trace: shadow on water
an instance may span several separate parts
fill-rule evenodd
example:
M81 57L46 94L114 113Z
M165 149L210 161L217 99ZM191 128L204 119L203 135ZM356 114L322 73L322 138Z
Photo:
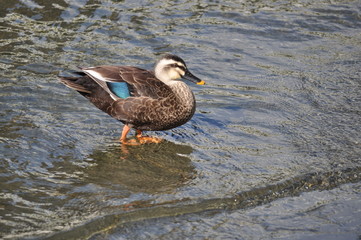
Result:
M193 150L190 146L176 144L165 140L162 144L149 144L138 146L123 146L118 143L109 146L102 149L98 149L87 157L93 160L93 165L84 170L86 177L85 181L95 183L99 185L120 185L126 188L126 190L134 193L143 192L149 194L153 194L171 192L176 188L180 187L195 176L195 169L189 157Z

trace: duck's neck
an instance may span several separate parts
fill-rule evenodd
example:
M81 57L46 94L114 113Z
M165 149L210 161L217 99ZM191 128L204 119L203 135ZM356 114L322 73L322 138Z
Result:
M185 105L194 107L193 106L195 103L195 98L190 88L187 84L182 81L179 81L173 80L168 82L167 83L167 84L172 90L178 99L180 103Z

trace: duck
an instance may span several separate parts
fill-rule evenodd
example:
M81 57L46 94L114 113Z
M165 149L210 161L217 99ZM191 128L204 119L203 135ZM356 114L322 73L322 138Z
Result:
M171 54L165 54L157 61L153 70L147 70L132 66L122 66L104 65L92 67L79 67L80 70L75 72L74 76L59 76L60 82L70 88L75 90L87 99L99 109L124 124L120 138L121 143L127 145L136 145L146 143L160 143L163 139L143 135L143 131L163 131L178 127L186 123L193 117L196 107L195 97L190 87L186 84L184 80L203 86L205 82L191 73L188 68L184 60L178 56ZM136 131L135 139L127 139L127 136L131 129Z

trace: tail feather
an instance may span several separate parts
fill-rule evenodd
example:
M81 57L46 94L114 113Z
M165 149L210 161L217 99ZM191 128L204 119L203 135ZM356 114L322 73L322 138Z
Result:
M79 79L79 77L59 77L59 80L65 85L70 88L82 93L93 93L90 90L83 86L79 84L75 83L75 81Z

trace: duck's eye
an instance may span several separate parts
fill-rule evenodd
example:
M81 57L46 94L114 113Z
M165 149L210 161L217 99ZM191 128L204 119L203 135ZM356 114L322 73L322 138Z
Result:
M179 65L176 63L168 65L172 68L176 68L180 69L184 71L186 71L186 67L182 65Z
M186 71L186 67L178 65L177 66L177 67L185 72Z

